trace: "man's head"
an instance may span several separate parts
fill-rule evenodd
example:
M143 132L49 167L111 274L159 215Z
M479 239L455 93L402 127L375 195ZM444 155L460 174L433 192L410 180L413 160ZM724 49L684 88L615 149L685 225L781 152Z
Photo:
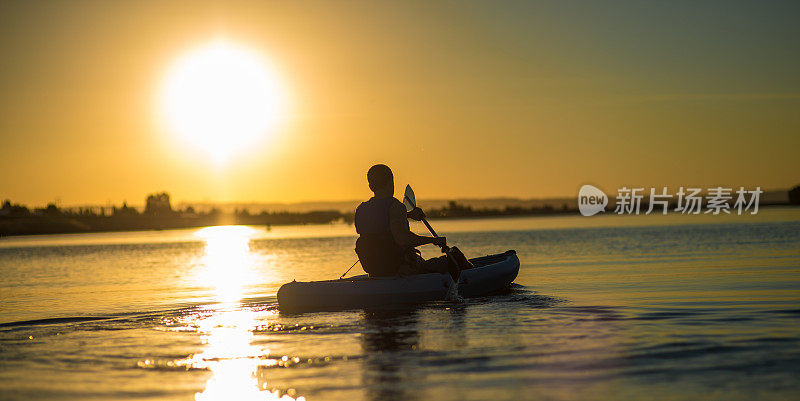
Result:
M392 196L394 192L393 174L390 168L383 164L378 164L373 166L368 170L367 175L368 183L371 190L377 195Z

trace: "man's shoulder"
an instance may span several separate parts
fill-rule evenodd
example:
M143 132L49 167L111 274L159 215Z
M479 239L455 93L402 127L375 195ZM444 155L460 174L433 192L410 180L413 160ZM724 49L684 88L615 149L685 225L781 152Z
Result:
M405 206L401 201L394 197L392 197L390 203L391 201L390 207L393 209L398 209L396 210L402 209L405 213Z
M382 198L378 201L384 202L388 202L389 210L393 210L396 211L401 210L405 213L405 205L401 201L394 197L389 198ZM360 203L356 208L356 212L364 208L368 208L371 206L378 206L380 202L375 202L377 198L372 198L368 200Z
M389 206L389 210L390 218L393 220L398 219L402 219L404 222L406 218L406 210L404 204L395 198L393 198Z

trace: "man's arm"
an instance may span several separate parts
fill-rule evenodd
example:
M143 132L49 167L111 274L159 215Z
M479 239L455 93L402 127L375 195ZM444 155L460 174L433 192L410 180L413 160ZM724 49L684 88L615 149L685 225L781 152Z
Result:
M435 238L431 237L421 236L411 232L407 219L407 213L402 203L396 202L389 209L390 229L395 240L398 244L404 247L406 246L415 247L427 244L432 244L440 246L445 245L446 241L444 237Z
M423 220L426 216L424 212L419 207L415 207L414 209L408 212L407 213L407 218L413 219L414 220L419 221Z

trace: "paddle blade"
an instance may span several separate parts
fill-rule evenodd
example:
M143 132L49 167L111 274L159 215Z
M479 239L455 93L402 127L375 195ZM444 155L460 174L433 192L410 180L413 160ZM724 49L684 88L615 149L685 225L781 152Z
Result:
M414 192L410 185L407 185L405 191L404 195L403 202L405 205L408 212L412 210L416 207L416 203L415 196Z

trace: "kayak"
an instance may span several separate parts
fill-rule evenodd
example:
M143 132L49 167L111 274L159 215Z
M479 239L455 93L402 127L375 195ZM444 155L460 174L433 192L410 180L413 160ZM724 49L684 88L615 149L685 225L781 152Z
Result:
M454 282L449 274L427 273L418 275L370 278L367 274L344 279L308 282L293 281L281 286L277 295L280 310L286 312L300 312L367 308L379 306L417 304L444 300ZM461 271L458 284L458 294L463 297L472 297L488 295L499 292L507 288L517 276L520 263L515 251L510 250L503 253L470 259L475 268Z

